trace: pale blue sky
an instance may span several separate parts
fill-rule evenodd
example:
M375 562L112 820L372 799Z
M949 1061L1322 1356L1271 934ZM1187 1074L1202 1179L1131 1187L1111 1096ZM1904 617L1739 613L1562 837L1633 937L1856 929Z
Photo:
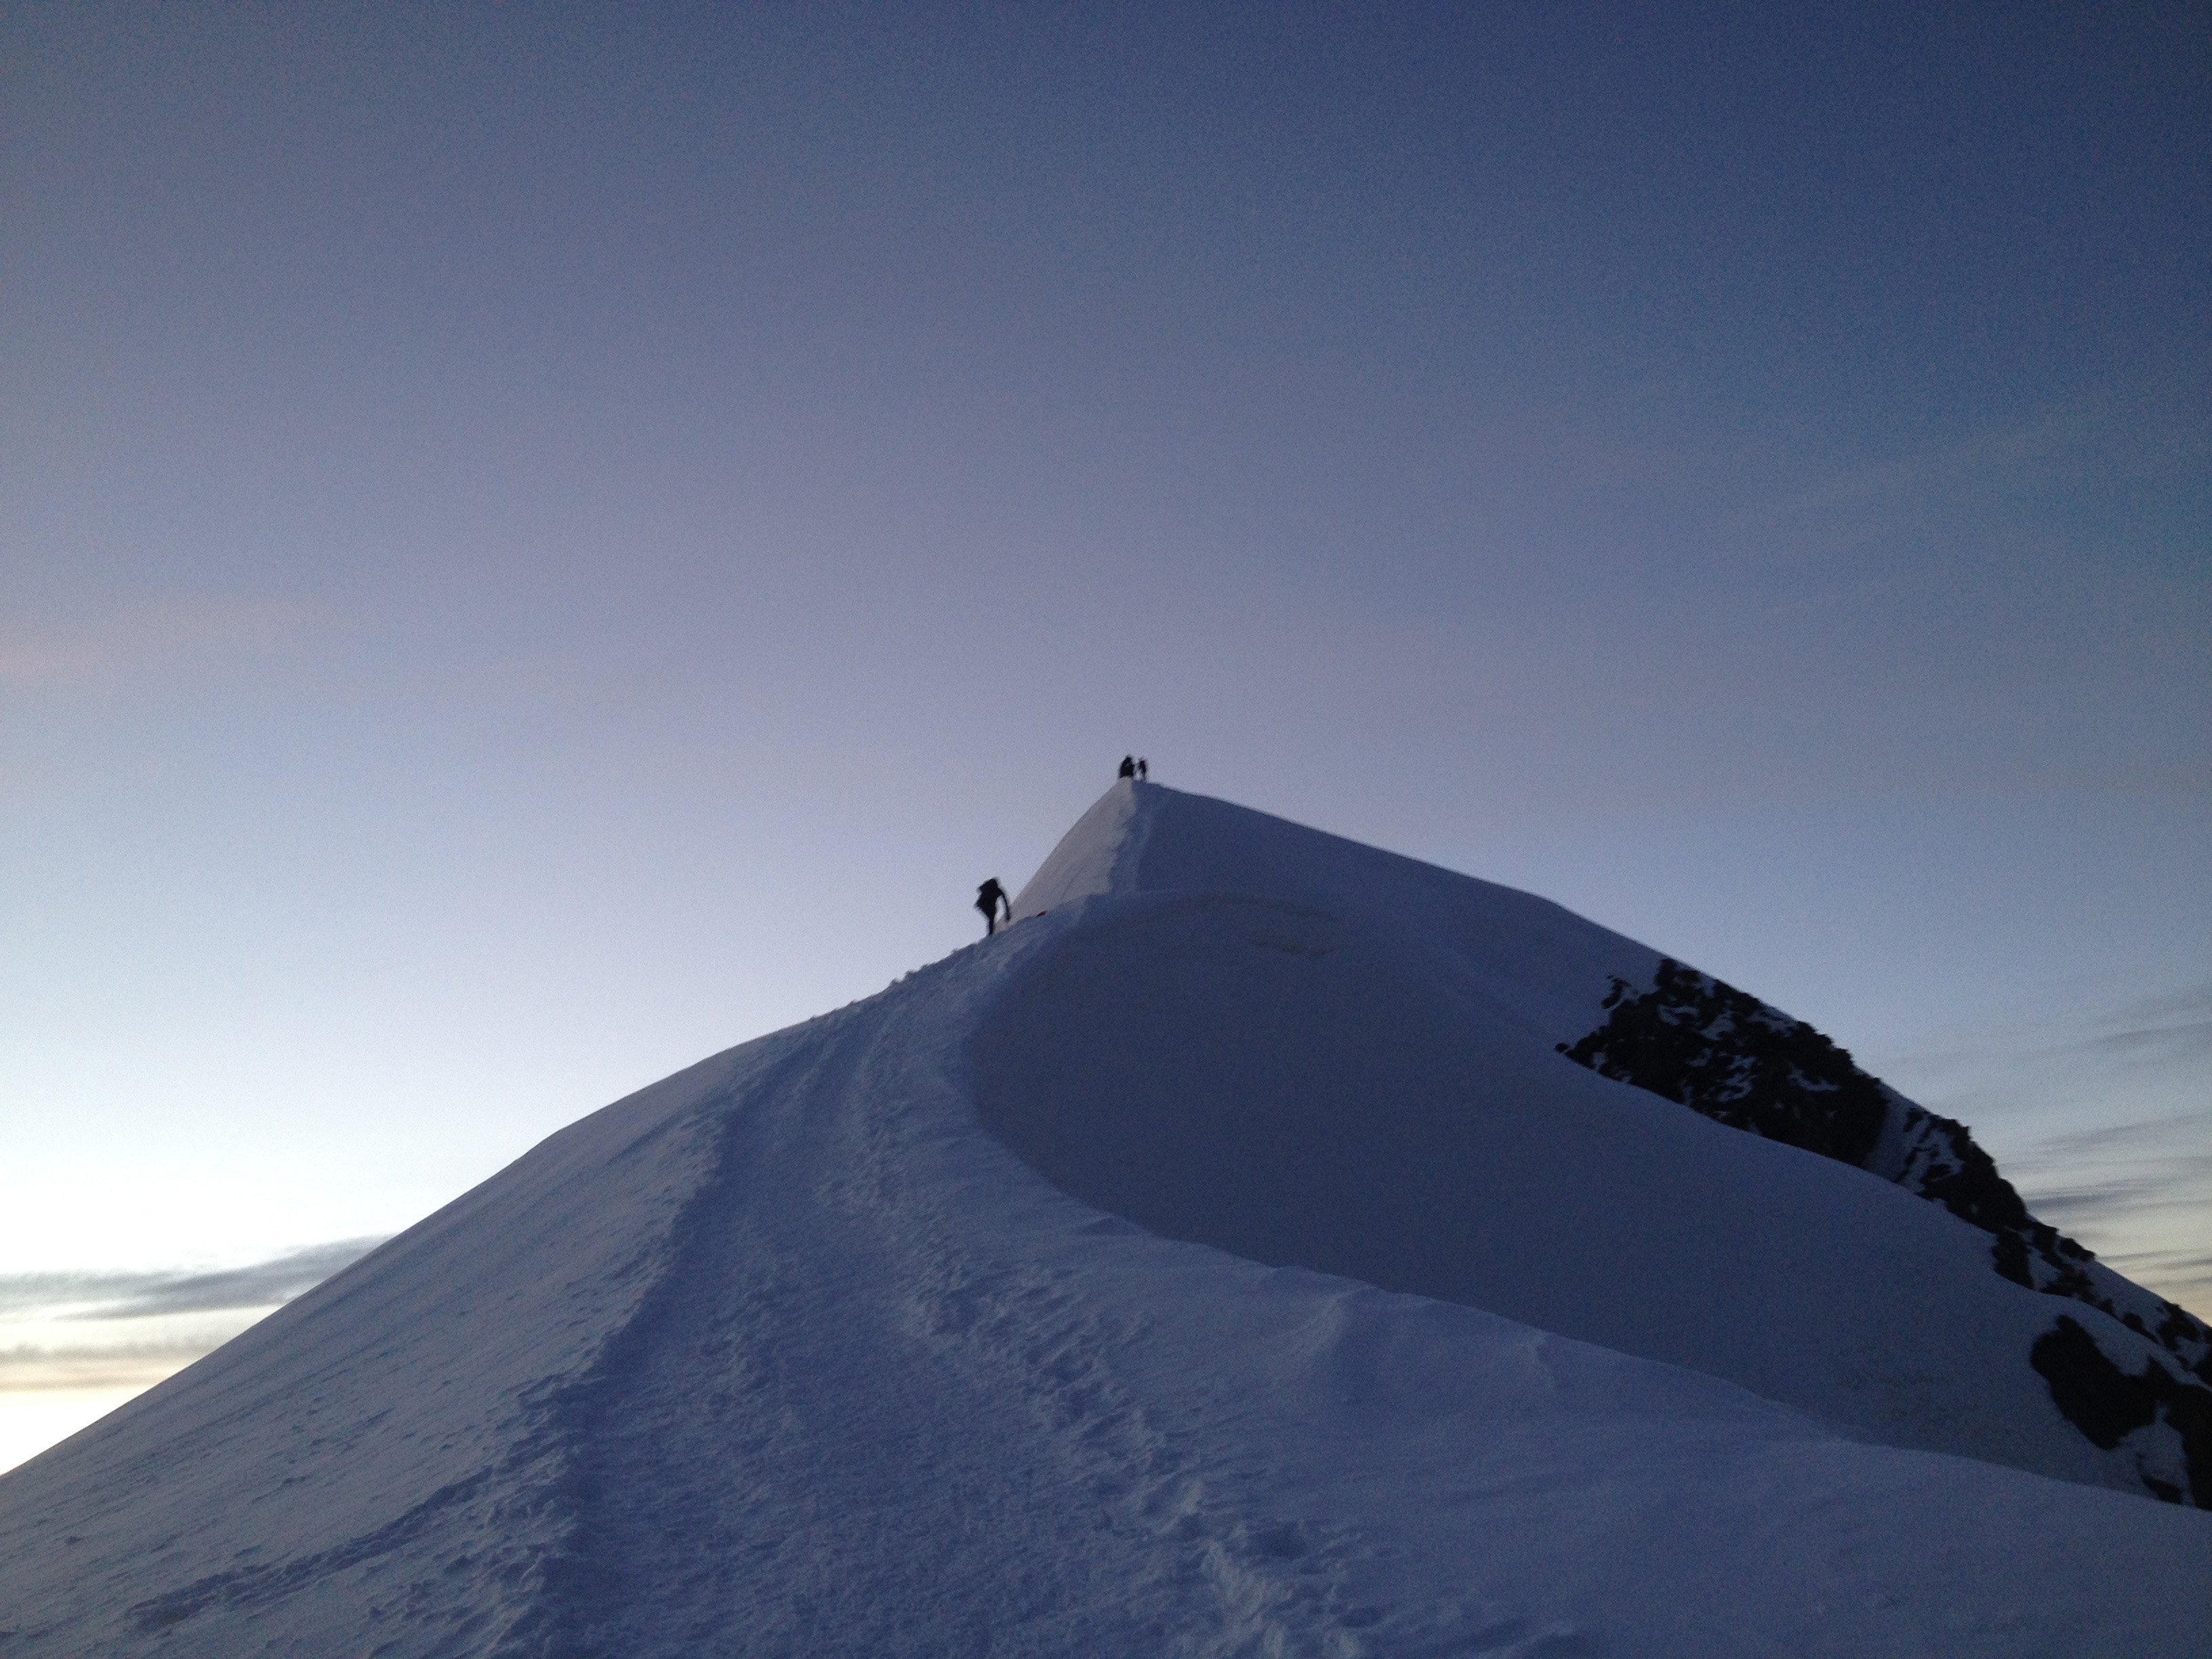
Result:
M2212 1147L2212 62L2200 8L886 7L819 6L0 6L0 1272L219 1267L402 1227L578 1115L706 1053L852 999L967 940L977 879L1022 879L1133 749L1162 779L1544 893L1788 1006L2033 1173L2084 1235L2204 1285Z

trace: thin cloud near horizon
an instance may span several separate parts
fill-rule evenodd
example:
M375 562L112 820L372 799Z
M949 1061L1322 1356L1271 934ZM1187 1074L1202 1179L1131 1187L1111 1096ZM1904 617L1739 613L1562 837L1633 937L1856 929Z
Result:
M2014 1030L1995 1030L1982 1041L1880 1056L1879 1064L1891 1070L1925 1069L1982 1065L1993 1058L2025 1061L2042 1061L2084 1055L2105 1056L2165 1048L2163 1058L2186 1059L2212 1053L2212 983L2196 984L2076 1014L2057 1039L2024 1043L2017 1041L2018 1031L2050 1030L2048 1019L2021 1013L2003 1023Z
M0 1399L9 1395L137 1390L150 1387L213 1351L221 1342L181 1340L167 1341L55 1347L26 1344L0 1350Z
M0 1275L0 1395L143 1389L210 1352L260 1316L319 1285L385 1242L384 1235L308 1245L237 1267L218 1270L63 1271ZM210 1322L207 1316L252 1316ZM189 1321L181 1330L163 1322Z

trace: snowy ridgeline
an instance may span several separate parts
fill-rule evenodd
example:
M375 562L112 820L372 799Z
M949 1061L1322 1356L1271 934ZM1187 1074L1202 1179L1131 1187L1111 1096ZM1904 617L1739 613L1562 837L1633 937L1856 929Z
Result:
M0 1655L386 1654L2198 1655L2212 1648L2212 1515L2146 1493L2206 1501L2200 1360L2157 1302L2002 1208L1947 1129L1814 1053L1793 1022L1544 902L1200 798L1121 783L1084 818L1015 902L1019 925L847 1009L714 1058L584 1121L222 1350L0 1483Z

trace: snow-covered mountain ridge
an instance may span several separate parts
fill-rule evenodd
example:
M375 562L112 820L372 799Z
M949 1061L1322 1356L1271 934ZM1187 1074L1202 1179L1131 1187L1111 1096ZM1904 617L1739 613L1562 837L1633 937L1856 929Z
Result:
M584 1120L190 1370L0 1481L0 1656L924 1654L2194 1655L2212 1647L2212 1515L2140 1497L2144 1477L2185 1479L2163 1420L2096 1446L2026 1358L2063 1304L2101 1355L2142 1338L2095 1309L2036 1294L1991 1271L1989 1234L1864 1170L1723 1126L1557 1052L1604 1022L1611 978L1655 985L1658 955L1540 901L1192 795L1116 785L1020 895L1021 922L857 1004L718 1055Z

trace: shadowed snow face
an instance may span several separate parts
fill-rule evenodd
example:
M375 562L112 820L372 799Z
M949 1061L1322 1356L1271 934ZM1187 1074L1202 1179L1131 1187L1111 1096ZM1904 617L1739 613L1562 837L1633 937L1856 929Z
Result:
M2112 1461L2059 1417L2032 1352L2056 1311L1993 1267L1991 1235L1876 1174L1729 1127L1573 1063L1542 1026L1578 981L1593 1025L1616 959L1632 966L1644 948L1537 902L1212 803L1164 794L1092 850L1121 874L996 1002L969 1045L984 1123L1062 1190L1166 1237L1475 1307L1617 1349L1701 1370L1884 1439L2142 1489L2130 1458L2150 1455L2163 1492L2180 1478L2166 1440ZM1223 858L1213 817L1263 855ZM1133 873L1109 844L1133 830L1146 843ZM1241 878L1275 896L1222 890Z

